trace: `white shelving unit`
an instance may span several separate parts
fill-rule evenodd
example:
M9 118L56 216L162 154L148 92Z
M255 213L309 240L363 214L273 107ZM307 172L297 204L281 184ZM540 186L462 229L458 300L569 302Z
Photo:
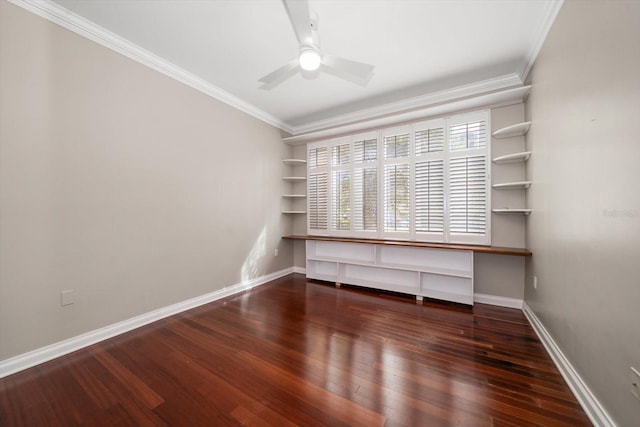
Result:
M492 187L495 189L508 190L518 190L527 189L531 186L531 181L519 181L517 182L511 182L498 184L494 184Z
M527 150L526 152L522 152L510 154L494 158L493 161L496 164L502 164L517 163L526 162L530 158L531 152Z
M428 248L390 246L384 244L366 243L354 243L306 240L306 274L308 278L331 281L341 283L399 292L415 295L418 300L427 297L473 305L473 252L469 250L452 250Z
M292 159L284 159L282 160L285 165L292 166L299 166L306 165L307 161L303 159L296 159L290 158Z
M492 136L497 139L504 139L524 136L530 128L532 122L528 121L512 125L499 129L492 133ZM532 153L529 151L523 151L500 156L493 159L493 163L499 165L519 163L523 164L528 161ZM531 187L531 181L516 181L512 182L505 182L493 184L492 187L495 190L525 190ZM530 215L531 209L506 207L499 209L492 209L492 213L503 215L503 214L516 215Z
M494 132L492 134L493 137L499 139L504 138L508 138L516 136L521 136L525 135L528 131L530 127L531 123L529 120L528 122L524 122L505 127Z
M295 193L301 189L295 189L295 184L306 181L307 177L303 176L295 175L296 166L306 166L307 161L303 159L288 158L282 160L283 164L293 167L294 175L290 176L283 176L282 179L287 182L291 183L290 193L283 194L282 196L286 201L287 208L283 208L282 213L285 214L307 214L306 210L297 208L296 200L301 200L306 198L306 193Z
M503 208L501 209L492 209L492 212L498 214L522 215L528 216L531 212L531 209L527 209L507 208Z

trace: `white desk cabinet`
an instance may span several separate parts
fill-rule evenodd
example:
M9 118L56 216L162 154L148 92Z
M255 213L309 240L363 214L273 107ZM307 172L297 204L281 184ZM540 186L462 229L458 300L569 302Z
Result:
M393 291L416 295L418 299L426 297L473 305L473 250L444 249L398 246L370 243L355 243L313 240L306 240L306 274L308 278Z

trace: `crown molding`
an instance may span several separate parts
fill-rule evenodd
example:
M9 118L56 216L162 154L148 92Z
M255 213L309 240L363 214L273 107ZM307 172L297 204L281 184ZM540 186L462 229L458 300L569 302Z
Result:
M538 39L527 56L528 59L523 68L520 74L522 82L525 82L531 69L533 66L550 30L558 15L564 3L564 0L558 0L550 3L550 5L539 29Z
M293 138L285 138L286 142L294 144L308 141L312 135L317 139L325 136L355 131L368 127L373 127L401 121L453 112L452 105L459 109L474 108L487 105L467 100L472 98L478 101L490 93L512 88L520 89L564 1L552 2L541 29L539 41L529 54L529 61L521 74L514 73L466 85L385 104L317 121L295 126L268 113L176 65L111 32L49 0L7 0L13 4L144 65L213 98L290 134ZM384 116L392 116L391 121Z
M479 95L426 106L425 107L383 116L357 122L283 138L284 142L290 145L301 145L315 140L331 138L336 136L380 128L407 122L461 112L482 108L495 108L522 102L532 86L519 86L519 87L485 93Z
M476 96L484 93L520 86L524 83L516 73L510 74L466 85L414 97L369 108L297 126L292 126L292 135L298 135L341 126L359 121L367 120L389 114L395 114L402 111L423 108L441 103L445 103L457 99Z
M292 129L287 123L268 113L250 104L197 76L119 36L76 14L51 1L33 0L7 0L11 3L75 33L99 44L178 81L190 87L230 106L284 131L291 133Z

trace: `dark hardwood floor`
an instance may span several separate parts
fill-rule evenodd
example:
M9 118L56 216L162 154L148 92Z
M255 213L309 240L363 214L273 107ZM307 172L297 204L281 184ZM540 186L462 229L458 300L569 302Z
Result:
M333 426L568 426L591 425L520 311L478 304L472 308L435 302L416 303L414 299L310 282L300 275L291 275L242 294L199 307L0 380L0 426L138 425L203 426L239 425L262 426L322 425Z

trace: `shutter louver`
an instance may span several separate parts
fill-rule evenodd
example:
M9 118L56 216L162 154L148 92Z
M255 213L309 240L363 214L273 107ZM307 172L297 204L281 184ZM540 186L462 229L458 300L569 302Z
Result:
M336 166L348 164L350 161L350 155L349 144L343 144L341 145L337 145L332 147L332 166Z
M485 155L454 158L450 160L449 174L450 186L450 233L485 234L487 229L486 159Z
M353 195L353 225L355 231L377 231L377 167L370 168L359 168L354 170Z
M308 161L308 168L317 168L327 166L327 147L319 147L317 148L313 148L309 150Z
M409 153L409 134L403 134L399 135L386 136L384 139L384 145L385 159L401 158L408 157Z
M341 170L332 172L332 180L333 186L332 197L332 208L333 220L332 229L339 230L350 230L350 224L351 215L350 204L350 171L346 170Z
M408 164L390 164L384 166L384 228L385 232L408 232L410 223L409 184L410 180Z
M480 148L484 148L487 146L486 123L484 120L472 122L456 124L451 126L449 137L451 151Z
M354 163L359 163L373 161L377 160L377 141L378 140L374 139L359 141L354 142Z
M328 187L328 181L327 183L328 174L325 172L321 173L311 174L308 178L308 202L309 228L315 230L327 230L328 205L327 207L328 195L327 191Z
M415 148L416 155L426 154L426 153L443 151L444 147L444 128L436 128L432 129L419 130L414 133L415 143L416 150Z
M308 153L307 201L308 229L315 231L328 231L328 184L328 173L327 169L328 163L328 148L325 146L319 147L309 148Z
M353 230L359 232L373 232L377 231L377 199L378 195L377 188L377 138L357 141L353 143L354 150L353 159L354 164L353 187L353 209L352 213L353 223Z
M416 162L415 171L415 222L416 232L442 233L444 230L444 164L443 160L426 161Z

